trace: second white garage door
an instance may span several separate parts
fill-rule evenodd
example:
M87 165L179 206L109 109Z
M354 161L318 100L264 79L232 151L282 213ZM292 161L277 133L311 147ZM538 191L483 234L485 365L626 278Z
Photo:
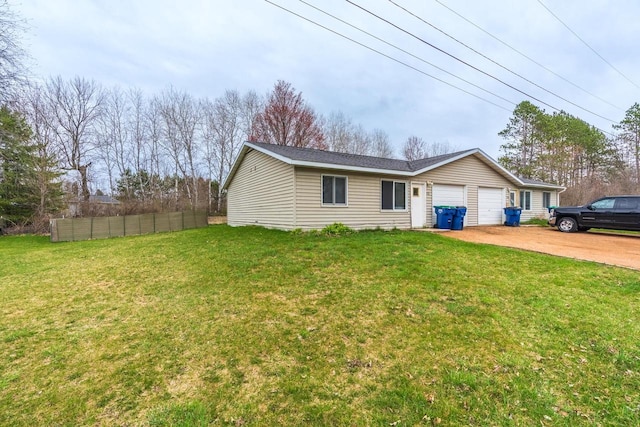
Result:
M504 202L504 194L502 189L496 188L484 188L480 187L478 190L478 225L497 225L502 223Z

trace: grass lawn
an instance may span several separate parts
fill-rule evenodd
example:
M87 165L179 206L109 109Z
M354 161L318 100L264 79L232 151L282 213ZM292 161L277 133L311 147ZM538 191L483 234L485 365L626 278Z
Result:
M266 425L520 425L553 426L640 425L640 276L639 272L504 248L466 243L428 232L365 232L333 237L218 225L196 230L128 238L52 244L44 237L0 237L0 425L147 425L152 426L229 425L233 426Z

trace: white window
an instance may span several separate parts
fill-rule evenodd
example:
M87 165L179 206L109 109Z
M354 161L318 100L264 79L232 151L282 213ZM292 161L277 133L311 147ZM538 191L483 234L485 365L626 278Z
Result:
M327 206L346 206L347 202L347 177L323 175L322 178L322 205Z
M515 207L516 205L516 192L514 191L510 191L509 194L509 206L511 207Z
M524 210L531 210L531 191L527 190L521 190L520 193L520 202L519 206Z
M549 208L551 205L551 193L549 192L543 192L542 194L542 198L543 208Z
M407 186L406 182L398 181L393 181L381 180L381 210L401 210L403 211L407 209L407 197L406 190Z

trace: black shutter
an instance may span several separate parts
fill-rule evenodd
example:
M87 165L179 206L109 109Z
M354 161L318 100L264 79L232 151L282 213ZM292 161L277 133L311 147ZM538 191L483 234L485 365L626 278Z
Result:
M382 210L393 210L393 181L384 181L383 179L381 188L382 196Z
M335 193L335 197L334 204L346 204L346 178L342 177L335 177L334 180Z
M333 176L322 176L322 200L323 204L334 204L333 197Z
M395 185L395 204L394 208L397 209L402 210L406 209L406 183L396 182Z

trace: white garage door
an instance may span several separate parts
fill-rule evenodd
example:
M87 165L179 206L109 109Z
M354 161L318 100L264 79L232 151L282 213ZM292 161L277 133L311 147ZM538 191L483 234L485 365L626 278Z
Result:
M432 206L438 206L442 205L451 206L465 206L464 186L452 185L434 184L432 190Z
M503 216L502 216L504 204L503 190L496 188L481 188L478 189L478 225L494 225L501 224Z

